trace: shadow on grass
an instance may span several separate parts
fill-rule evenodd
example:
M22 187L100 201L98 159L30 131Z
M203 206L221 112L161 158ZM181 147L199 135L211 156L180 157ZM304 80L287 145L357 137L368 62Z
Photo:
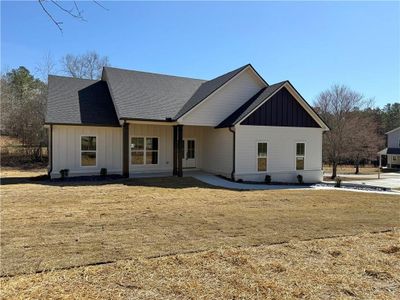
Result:
M3 185L30 184L34 184L65 187L72 186L99 186L113 184L122 184L128 186L163 188L177 189L192 188L224 189L223 187L218 187L206 184L192 177L175 177L171 176L169 177L147 178L124 178L118 175L110 175L105 177L93 176L71 177L63 180L61 179L52 179L51 181L47 175L40 175L42 176L30 177L12 177L0 178L0 184Z

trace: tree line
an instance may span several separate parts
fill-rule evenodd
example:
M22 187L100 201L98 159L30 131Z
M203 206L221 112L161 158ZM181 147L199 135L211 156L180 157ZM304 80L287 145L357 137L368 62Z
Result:
M0 105L1 113L1 134L17 138L20 142L23 148L27 149L25 155L32 157L32 160L37 160L40 155L42 147L47 146L48 140L47 131L44 127L47 97L47 78L49 74L59 74L78 78L97 79L101 77L102 68L109 65L109 60L107 56L102 56L94 51L90 51L81 55L76 55L68 54L61 58L58 65L50 54L45 55L42 60L33 71L23 66L1 73L1 101Z
M316 110L325 121L331 130L323 134L323 161L332 165L332 178L335 178L337 174L337 166L342 163L350 163L355 165L355 173L359 174L359 167L362 162L370 162L376 160L377 152L383 148L385 144L385 133L400 126L400 103L388 103L382 108L373 108L373 101L364 98L362 94L358 93L343 85L334 85L329 89L319 94L314 105Z
M342 163L354 163L356 174L361 163L375 160L378 151L384 147L385 141L384 133L400 126L400 103L388 103L383 108L373 107L373 102L367 99L361 94L344 85L335 85L320 93L314 104L315 109L331 129L323 135L323 161L332 165L332 178L336 177L336 167ZM41 63L32 72L23 66L3 73L1 77L1 133L18 138L24 146L38 149L33 156L37 153L41 147L46 146L48 141L47 132L44 127L47 92L47 74L62 74L78 78L95 79L100 79L103 66L109 66L109 60L107 56L102 56L93 51L81 55L68 54L61 58L58 65L50 55L46 55Z

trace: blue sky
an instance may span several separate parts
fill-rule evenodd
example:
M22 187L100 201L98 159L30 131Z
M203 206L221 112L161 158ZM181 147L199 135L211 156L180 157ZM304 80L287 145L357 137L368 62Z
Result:
M345 84L369 98L375 98L376 105L383 106L386 102L400 102L400 2L217 2L102 2L109 10L104 10L92 2L78 2L88 22L80 22L47 5L58 20L64 22L62 35L41 9L37 2L13 2L1 1L1 66L3 70L23 65L33 70L47 52L58 60L67 53L78 54L93 50L109 57L112 66L124 68L205 79L209 79L250 62L268 83L273 83L288 79L311 104L320 92L336 83ZM72 7L72 2L65 2L65 7Z

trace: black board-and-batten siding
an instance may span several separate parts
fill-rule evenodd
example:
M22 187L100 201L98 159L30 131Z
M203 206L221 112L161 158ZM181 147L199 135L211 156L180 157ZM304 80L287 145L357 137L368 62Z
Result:
M283 88L279 91L241 122L241 125L275 126L305 127L314 127L318 128L320 127L317 123L303 107L299 103L286 88Z

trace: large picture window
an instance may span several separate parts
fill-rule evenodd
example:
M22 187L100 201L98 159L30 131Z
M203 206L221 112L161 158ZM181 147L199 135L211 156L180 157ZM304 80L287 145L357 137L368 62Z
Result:
M158 164L158 153L159 149L158 142L158 138L152 137L131 137L131 164L136 165L142 165L146 164L147 165Z
M261 172L263 171L267 171L267 143L265 142L258 142L257 145L257 171Z
M305 143L296 143L296 170L304 170L305 154Z
M96 166L96 158L97 154L96 149L96 136L81 136L81 166Z

